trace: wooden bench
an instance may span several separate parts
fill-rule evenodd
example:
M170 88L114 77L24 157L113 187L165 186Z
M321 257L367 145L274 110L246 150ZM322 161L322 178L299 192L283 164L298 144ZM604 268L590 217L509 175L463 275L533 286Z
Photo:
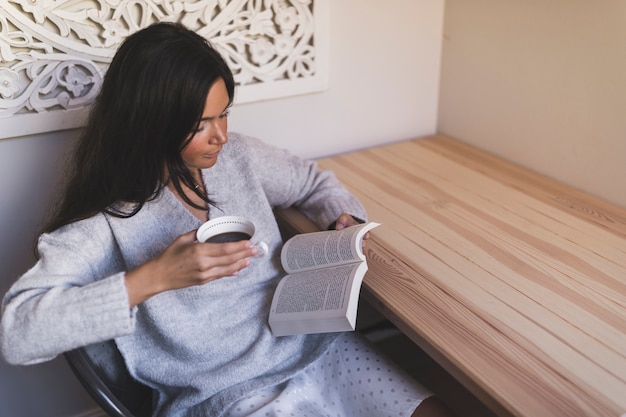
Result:
M369 268L361 294L418 345L499 416L621 417L626 411L626 209L608 203L445 136L435 136L345 154L320 160L320 167L333 170L341 180L364 204L371 220L381 223L366 246ZM315 230L296 212L278 213L283 223L301 231Z

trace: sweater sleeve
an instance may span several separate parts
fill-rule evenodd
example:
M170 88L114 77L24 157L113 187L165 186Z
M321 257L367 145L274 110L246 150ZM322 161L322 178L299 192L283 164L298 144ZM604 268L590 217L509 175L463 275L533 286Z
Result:
M256 139L247 138L246 152L249 156L253 172L260 180L270 204L275 208L283 208L294 206L298 208L321 228L325 229L337 219L344 212L361 219L367 218L364 208L354 195L349 192L340 182L332 171L321 170L315 161L300 158L285 150L276 148L266 144Z
M41 235L38 242L39 259L35 265L14 283L3 299L0 326L0 348L5 359L12 364L32 364L51 360L59 354L77 347L111 339L132 332L134 327L134 311L130 308L125 284L123 263L112 238L106 239L102 231L107 229L106 221L101 218L97 221L90 219L66 226L50 234Z

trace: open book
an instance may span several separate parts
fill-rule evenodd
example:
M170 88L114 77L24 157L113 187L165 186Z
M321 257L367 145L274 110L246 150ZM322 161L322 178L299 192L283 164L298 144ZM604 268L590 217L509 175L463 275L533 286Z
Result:
M269 323L274 335L279 336L307 333L320 333L355 330L357 309L361 284L368 267L362 249L363 235L380 224L372 222L338 230L325 231L295 235L284 244L281 254L281 262L287 274L279 283L273 297L269 318Z

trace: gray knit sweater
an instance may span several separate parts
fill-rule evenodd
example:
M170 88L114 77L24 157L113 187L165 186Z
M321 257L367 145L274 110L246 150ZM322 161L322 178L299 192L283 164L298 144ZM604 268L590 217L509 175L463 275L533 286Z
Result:
M158 392L157 416L218 416L229 403L255 390L285 381L320 356L333 338L332 334L275 338L270 332L267 319L273 289L283 272L279 264L280 236L272 211L274 207L298 206L321 227L326 227L344 211L365 219L362 205L338 183L333 173L319 170L314 162L303 160L254 139L231 133L215 166L203 172L205 183L218 208L211 208L210 217L236 215L248 218L257 226L255 240L267 242L270 255L256 259L236 276L223 278L204 285L160 293L131 310L124 282L124 273L158 255L179 235L198 228L202 222L192 215L166 187L134 217L122 219L102 214L66 226L39 239L40 260L14 284L3 300L0 336L2 354L12 364L30 364L49 360L61 353L79 346L114 339L132 375Z

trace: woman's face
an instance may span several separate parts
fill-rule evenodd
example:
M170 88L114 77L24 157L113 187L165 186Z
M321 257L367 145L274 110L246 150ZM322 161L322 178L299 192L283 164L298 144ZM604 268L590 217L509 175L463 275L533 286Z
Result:
M181 153L181 158L192 173L196 169L204 169L212 167L216 162L223 145L228 142L227 133L227 119L230 100L224 81L219 78L211 87L208 93L202 117L197 130L193 132L191 139Z

